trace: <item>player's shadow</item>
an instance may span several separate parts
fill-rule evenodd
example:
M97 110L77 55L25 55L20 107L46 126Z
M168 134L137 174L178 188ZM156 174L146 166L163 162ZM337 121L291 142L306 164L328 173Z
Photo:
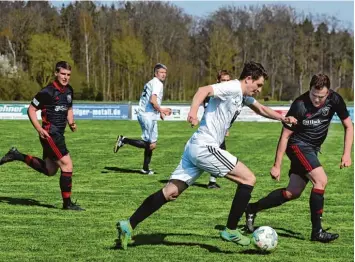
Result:
M280 236L288 238L293 238L301 240L305 240L305 238L301 233L292 231L292 230L287 229L283 228L279 228L273 227L277 232L278 236ZM279 231L284 231L282 232Z
M57 208L53 205L45 204L43 204L38 201L33 199L23 198L18 198L4 197L0 197L0 203L6 203L12 205L17 205L34 206L38 206L48 208Z
M132 247L144 245L155 245L178 246L198 246L201 248L205 249L210 252L214 253L233 254L235 252L228 251L224 251L215 246L201 243L182 242L165 240L167 239L164 239L169 236L195 236L192 234L167 234L158 233L154 234L140 234L135 236L134 239L134 243L130 244L129 243L129 247ZM112 248L110 249L121 249L121 247L118 241L116 239L116 245Z
M279 228L273 227L279 236L289 238L293 238L301 240L305 240L305 238L301 233L295 232L294 231L283 228ZM222 225L216 225L215 228L217 230L224 230L226 226ZM244 225L240 225L237 227L243 231L243 232L247 232L246 226ZM259 227L255 226L255 230L256 229ZM246 235L252 233L245 233Z
M124 173L131 173L143 175L144 174L142 174L140 169L130 169L115 167L104 167L105 170L100 172L103 173L109 173L111 170L111 172ZM156 173L154 170L154 174L157 174L159 173Z
M195 182L192 186L204 188L207 188L207 184L196 183ZM159 180L160 184L161 183L165 184L170 181L168 180Z

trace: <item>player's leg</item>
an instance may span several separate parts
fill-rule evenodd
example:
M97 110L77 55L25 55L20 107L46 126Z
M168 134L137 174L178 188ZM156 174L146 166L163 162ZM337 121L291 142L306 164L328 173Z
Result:
M147 218L162 207L166 203L170 201L174 200L192 183L201 175L203 171L193 165L188 157L185 146L185 151L183 156L178 166L172 174L168 183L160 190L154 193L144 200L140 206L132 215L128 220L119 221L117 224L118 234L118 238L120 245L123 249L126 249L132 238L133 234L133 230L136 226Z
M319 166L311 171L308 176L313 185L309 201L311 217L312 226L311 241L328 242L333 241L339 237L339 235L335 233L329 233L322 229L321 221L323 212L324 204L324 194L327 183L327 176L322 166Z
M47 161L44 157L45 161L37 157L28 154L24 154L20 152L17 148L13 147L0 159L0 165L10 162L15 161L20 161L25 163L30 167L39 172L47 176L51 176L55 174L57 171L58 167L55 166L55 163L49 159Z
M115 154L118 150L120 148L126 144L139 148L146 149L147 145L147 141L149 141L149 135L151 132L150 130L152 129L153 121L152 119L146 116L139 115L138 114L137 119L140 125L142 132L142 139L133 139L125 137L121 135L118 136L114 147L114 152Z
M234 167L225 177L238 184L232 203L229 214L227 222L226 229L220 233L222 238L229 241L232 241L240 245L246 246L250 244L250 239L242 234L240 230L236 228L246 208L251 197L251 193L253 189L256 179L254 175L250 169L241 162L239 160Z
M127 245L131 242L134 230L138 224L142 222L158 210L165 204L170 201L175 200L186 188L187 190L188 185L182 181L176 180L170 180L165 187L152 194L144 200L138 208L132 215L128 220L119 221L116 226L118 231L118 238L120 245L123 249L127 249Z
M211 175L223 177L225 176L231 180L239 184L236 191L231 207L226 229L219 234L224 240L233 242L244 246L250 244L250 239L242 234L237 227L239 219L243 215L245 208L248 203L255 181L255 176L245 165L237 161L237 158L228 152L217 147L211 146L205 146L205 150L200 152L198 156L197 166L203 170L210 173Z
M255 218L257 213L263 210L273 208L281 205L291 200L299 198L306 186L309 180L302 176L294 174L290 174L290 179L287 188L280 188L273 191L263 198L254 203L250 203L246 209L246 225L249 232L253 232L255 228L254 227Z
M156 120L149 119L145 119L144 121L145 125L144 132L142 136L143 140L147 142L147 145L145 149L144 155L143 168L141 172L144 174L154 174L154 171L149 169L149 164L150 164L153 152L156 149L158 136L158 125Z
M46 146L46 151L45 153L50 159L54 161L61 171L60 179L59 181L63 203L63 209L74 210L78 211L85 210L75 203L71 202L72 181L73 169L73 164L68 150L65 143L65 139L63 134L51 134L51 136L47 138L45 142L49 145L49 150Z
M143 170L142 168L141 173L149 175L153 175L154 173L154 171L152 170L150 170L149 165L150 164L153 152L155 149L157 144L156 142L152 143L146 142L146 147L144 153Z

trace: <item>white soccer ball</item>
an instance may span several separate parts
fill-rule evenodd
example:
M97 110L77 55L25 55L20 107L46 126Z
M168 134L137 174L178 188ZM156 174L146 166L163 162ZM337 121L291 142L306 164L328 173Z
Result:
M272 251L277 247L278 241L278 236L275 230L272 228L268 226L261 226L254 231L252 241L256 248L263 251Z

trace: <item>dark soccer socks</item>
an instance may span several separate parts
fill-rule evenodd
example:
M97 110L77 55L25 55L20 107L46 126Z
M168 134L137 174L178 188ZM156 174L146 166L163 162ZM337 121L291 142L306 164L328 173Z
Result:
M24 161L27 165L35 170L48 176L49 173L45 163L43 160L36 157L30 156L31 155L26 155L24 159Z
M277 189L273 191L268 195L265 197L254 203L249 204L247 208L248 208L248 213L252 213L254 214L262 210L271 208L279 206L283 204L288 201L289 201L289 199L285 197L285 188L280 188L282 189Z
M149 171L149 165L151 161L153 151L149 148L149 145L147 145L146 149L145 147L144 155L143 170L145 171Z
M68 205L71 203L70 196L71 198L72 180L72 172L67 172L61 171L60 182L60 187L63 200L63 205Z
M233 230L237 228L238 223L242 216L246 208L251 197L251 193L253 189L253 186L248 185L244 184L239 184L234 197L230 211L227 223L227 228Z
M128 144L135 147L140 148L146 148L146 142L142 140L132 139L124 137L123 141L121 141L125 144Z
M317 232L322 228L321 225L321 220L323 211L324 201L324 190L318 189L313 188L309 200L311 217L312 227L312 231L317 231Z
M164 204L168 202L165 198L162 189L154 193L145 199L143 203L140 206L129 219L132 229L135 229L136 226L145 219L161 208Z

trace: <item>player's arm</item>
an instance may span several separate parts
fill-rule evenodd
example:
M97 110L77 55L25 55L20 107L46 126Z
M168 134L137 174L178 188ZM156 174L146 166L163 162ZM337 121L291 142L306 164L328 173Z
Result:
M75 132L77 129L76 122L75 124L74 117L73 108L71 107L70 106L68 110L67 121L69 126L72 132Z
M340 168L347 167L349 167L351 164L351 152L353 141L354 132L353 129L353 125L350 116L343 120L341 120L344 128L344 147L343 154L341 160Z
M196 126L198 124L198 120L197 115L199 107L208 96L212 96L214 95L214 91L212 86L210 85L207 86L199 87L198 91L194 95L190 109L187 120L192 126Z
M31 123L36 130L39 134L41 138L45 138L50 136L49 135L47 131L43 129L37 118L37 114L35 113L39 110L36 107L31 104L28 109L27 112L28 115Z
M290 124L297 124L297 119L291 116L287 117L285 117L272 109L269 107L263 105L257 101L255 99L255 101L253 104L249 105L248 106L256 113L264 117L271 119L278 120L285 123Z
M282 159L284 154L285 153L288 141L293 132L293 131L287 128L283 127L279 140L275 156L275 159L273 167L271 169L270 174L272 177L272 178L277 180L278 181L280 180L281 170Z
M166 115L170 115L171 113L171 109L169 108L164 108L159 105L157 100L157 96L156 94L152 94L150 100L150 102L155 110Z

